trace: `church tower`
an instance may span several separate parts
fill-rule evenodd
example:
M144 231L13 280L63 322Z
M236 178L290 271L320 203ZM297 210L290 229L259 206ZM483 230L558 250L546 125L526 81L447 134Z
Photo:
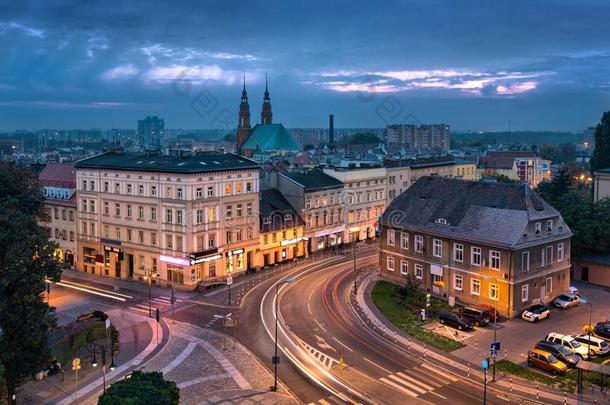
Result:
M251 131L250 116L250 112L245 82L245 76L244 74L243 88L239 110L239 120L237 134L237 143L236 145L238 154L241 154L241 148L247 139Z
M272 122L272 111L269 94L268 87L267 74L266 77L265 90L263 104L262 103L261 121L262 124L271 124Z

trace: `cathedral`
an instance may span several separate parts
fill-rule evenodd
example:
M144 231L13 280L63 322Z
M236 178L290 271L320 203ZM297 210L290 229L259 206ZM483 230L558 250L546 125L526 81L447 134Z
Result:
M246 88L245 75L244 80L243 88L239 110L239 119L237 133L237 152L243 156L250 157L256 152L268 152L283 155L293 152L297 152L301 149L293 136L289 133L281 123L273 124L272 110L268 85L267 76L265 82L265 90L263 100L260 123L258 123L253 127L251 127L250 116L250 110Z

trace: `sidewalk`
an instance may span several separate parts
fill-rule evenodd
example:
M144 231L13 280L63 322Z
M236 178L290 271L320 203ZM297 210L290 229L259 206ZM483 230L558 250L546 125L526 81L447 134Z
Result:
M372 285L378 278L377 273L370 273L362 278L354 309L361 318L373 331L387 340L409 351L426 362L430 362L437 368L443 369L447 372L454 374L463 380L469 380L474 383L481 384L483 379L483 375L479 364L469 364L447 353L441 353L415 340L396 328L381 314L372 301L371 296ZM564 404L564 395L542 386L538 389L530 382L514 377L509 389L509 382L504 380L497 380L490 389L497 389L505 396L522 396L534 403L552 403ZM586 403L594 403L591 399L583 397L567 396L567 403L576 405ZM539 400L535 400L538 390Z

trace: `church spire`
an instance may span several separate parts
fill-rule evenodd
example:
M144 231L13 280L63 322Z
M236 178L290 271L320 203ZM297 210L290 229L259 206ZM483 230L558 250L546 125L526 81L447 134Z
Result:
M241 148L247 139L250 134L251 129L250 118L250 110L249 106L245 80L246 80L244 73L243 80L243 88L241 98L241 102L239 108L239 118L237 134L237 145L236 145L238 153L241 153Z
M268 85L267 72L265 78L265 89L263 102L262 106L261 121L262 124L272 124L272 110L270 101L270 97L268 89Z
M242 105L244 103L248 103L248 100L246 88L246 77L244 73L243 78L243 87L241 101Z

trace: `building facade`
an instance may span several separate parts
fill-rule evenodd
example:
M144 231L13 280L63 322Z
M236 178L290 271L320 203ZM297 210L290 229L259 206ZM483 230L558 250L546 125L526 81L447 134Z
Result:
M494 176L503 175L513 180L524 182L533 188L537 187L539 183L550 179L551 175L550 167L551 162L536 156L535 152L525 151L502 151L498 152L490 152L484 157L479 160L479 172L480 176Z
M163 285L171 284L180 287L195 286L199 281L222 279L229 275L257 268L259 264L256 257L259 241L259 197L259 165L238 155L212 152L173 156L165 155L109 152L79 161L76 165L78 216L78 270L110 277L143 280L151 274L155 275L157 282Z
M165 124L163 119L156 116L149 116L142 120L138 120L138 135L137 133L139 147L143 150L160 150L165 130Z
M568 290L570 279L570 244L571 232L558 212L545 202L526 185L475 182L456 179L425 177L419 180L388 207L381 220L380 263L382 277L401 284L406 276L411 275L418 279L423 289L437 296L466 305L496 305L500 314L511 317L517 316L524 308L539 302L549 302L557 295Z
M304 235L307 239L307 253L314 252L343 244L346 227L343 221L344 212L342 197L344 186L342 182L318 169L314 169L304 172L293 172L279 173L276 180L277 188L301 216L304 222Z
M594 174L594 189L593 187L594 195L594 201L596 202L602 199L610 197L610 168L596 170Z
M376 238L378 221L386 206L386 186L387 176L386 167L382 168L358 168L352 169L340 168L324 169L324 173L342 182L344 186L342 201L344 206L343 215L343 222L347 228L344 237L344 242L372 239Z
M48 163L39 175L40 182L43 187L44 205L50 222L43 224L49 231L50 239L58 245L55 254L67 267L74 267L76 261L77 247L76 237L77 233L76 177L74 164L67 164Z
M386 197L386 207L398 196L410 186L411 182L411 173L410 166L406 165L404 166L386 167L386 182L387 188Z

